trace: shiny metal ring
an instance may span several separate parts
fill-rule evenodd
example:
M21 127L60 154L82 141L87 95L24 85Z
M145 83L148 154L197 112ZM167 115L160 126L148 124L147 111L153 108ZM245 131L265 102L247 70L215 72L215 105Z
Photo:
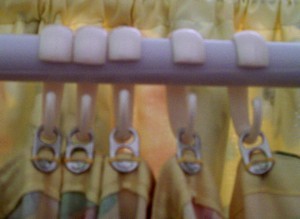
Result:
M274 161L270 147L266 137L265 136L261 131L259 134L259 136L263 142L257 146L250 148L246 148L244 145L244 141L247 136L247 133L242 134L239 139L239 147L243 160L245 166L248 172L255 175L261 175L265 174L271 170L274 164ZM266 158L262 161L256 162L251 161L251 156L256 152L262 152Z
M60 159L61 152L62 136L61 132L56 128L52 131L55 133L56 138L54 142L53 143L49 143L42 141L41 136L41 135L43 131L43 126L40 126L37 130L35 134L34 140L34 144L32 150L32 162L35 167L36 168L40 171L44 173L50 173L52 172L58 167ZM50 159L39 158L38 153L43 150L50 150L53 154L54 155L53 159L49 160Z
M119 142L115 139L115 135L117 131L117 128L111 131L109 141L110 139L110 158L114 158L116 157L119 150L125 148L129 150L130 150L134 157L139 157L139 139L138 134L134 128L130 128L129 130L133 137L133 138L132 142L127 143ZM140 162L136 161L132 160L132 161L125 160L123 161L115 161L111 162L112 167L119 172L124 173L128 173L133 171L138 167L139 163Z
M191 145L184 144L182 141L182 134L183 136L185 130L184 129L180 129L177 136L177 159L180 160L181 160L183 156L185 151L190 151L194 153L195 159L198 162L179 162L179 165L184 172L191 175L198 173L201 169L202 168L201 155L201 141L198 135L196 134L195 133L193 137L194 139L194 143Z
M79 132L79 128L74 128L69 134L67 138L67 143L65 155L65 160L64 160L66 168L71 172L76 174L80 174L85 172L90 169L92 165L94 156L94 136L92 132L89 132L89 136L90 138L88 142L86 143L80 143L76 144L72 141L72 137L77 133ZM86 159L78 160L73 159L72 156L76 151L84 151L87 157Z

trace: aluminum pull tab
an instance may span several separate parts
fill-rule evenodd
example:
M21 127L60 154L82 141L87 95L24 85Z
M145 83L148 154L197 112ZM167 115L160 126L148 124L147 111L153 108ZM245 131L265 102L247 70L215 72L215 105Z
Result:
M34 144L32 150L32 157L31 159L34 166L40 171L44 173L50 173L54 171L58 166L60 161L60 157L62 140L62 134L56 127L53 131L56 137L54 142L52 143L45 142L41 139L41 135L43 131L43 126L40 126L37 130L35 134ZM53 155L51 159L39 157L39 155L38 155L42 150L46 150L50 151Z
M72 141L73 136L79 132L78 128L73 129L68 136L67 140L67 144L65 156L65 165L67 169L71 172L76 174L80 174L86 172L91 166L93 162L94 154L94 136L92 132L89 132L89 139L87 143L76 143ZM87 158L83 159L76 159L71 157L77 152L84 152Z
M133 138L131 142L118 142L115 137L116 135L117 129L115 129L111 132L110 137L110 156L111 164L113 168L122 173L128 173L133 171L138 167L139 163L139 139L138 134L134 128L129 128L129 130ZM132 159L119 159L118 156L121 152L124 149L129 150L132 155Z
M247 133L242 134L239 139L239 147L243 160L245 166L248 172L255 175L261 175L265 174L271 170L275 162L272 156L272 152L271 152L269 144L266 137L265 136L261 131L259 135L261 139L261 143L257 146L249 148L246 148L244 145L245 138L247 137ZM257 153L262 153L265 157L264 159L260 160L253 160L252 157Z
M198 173L201 169L203 164L201 160L201 141L198 135L196 134L193 135L194 142L190 145L184 144L182 141L182 134L183 136L185 130L181 129L178 133L177 140L177 159L180 166L183 171L188 174L192 175ZM189 151L193 153L194 157L195 158L191 159L184 158L184 153L186 152Z

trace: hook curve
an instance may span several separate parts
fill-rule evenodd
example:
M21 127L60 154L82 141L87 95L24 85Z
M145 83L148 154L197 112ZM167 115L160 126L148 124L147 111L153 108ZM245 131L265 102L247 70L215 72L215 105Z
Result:
M97 91L97 84L86 83L82 83L82 84L77 85L77 99L78 105L77 109L78 115L78 119L77 123L78 131L76 135L78 139L84 141L88 139L89 139L90 133L93 125L94 119L96 101Z
M63 84L55 83L45 83L44 85L43 98L43 111L42 120L43 130L42 134L45 138L50 139L54 139L56 135L54 131L57 127L56 127L58 120L58 119L60 112L60 108L62 97L63 88Z
M119 93L119 105L117 121L117 129L116 138L119 139L124 139L128 138L130 134L129 130L131 125L130 118L132 116L128 115L130 114L130 95L128 90L121 90Z
M132 126L133 108L132 95L133 97L133 86L129 85L127 86L118 85L114 86L114 91L115 107L116 129L115 138L121 141L125 141L131 137L131 133L130 130Z
M43 136L50 139L54 138L55 134L54 133L56 117L56 96L54 92L48 92L45 96L45 105L43 121Z
M193 92L188 92L186 88L182 86L176 86L169 85L167 88L168 112L171 126L174 136L177 136L179 130L184 130L181 138L183 142L187 144L193 141L195 132L195 126L197 114L197 97Z
M252 104L252 108L253 114L252 121L250 124L248 105L248 93L247 88L243 87L228 87L228 91L230 103L230 111L232 119L236 133L240 136L245 134L246 136L244 139L245 142L250 144L255 142L261 131L262 119L262 101L259 97L254 99Z
M193 93L188 93L186 96L187 107L186 114L186 125L185 130L182 136L182 141L188 143L192 142L194 138L195 132L195 123L197 111L197 96Z
M251 125L249 121L248 104L248 92L246 87L229 87L228 91L229 95L230 103L230 108L231 114L236 132L240 136L246 134L244 141L247 143L254 143L259 135L261 127L262 119L262 100L257 98L253 102L252 108L253 110L253 120ZM265 41L263 37L256 32L252 31L241 31L243 32L236 33L233 38L233 42L236 46L237 60L237 66L244 68L263 68L268 66L269 62L269 58L268 49Z

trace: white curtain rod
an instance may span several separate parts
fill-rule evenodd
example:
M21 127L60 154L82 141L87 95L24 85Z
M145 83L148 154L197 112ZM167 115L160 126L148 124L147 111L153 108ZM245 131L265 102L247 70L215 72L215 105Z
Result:
M250 69L240 68L236 65L237 59L233 41L217 40L205 40L206 56L206 61L204 65L192 65L174 64L172 60L172 53L169 39L142 39L142 59L137 62L116 62L108 61L104 66L93 66L67 63L68 64L49 63L43 62L38 59L39 35L0 35L0 80L11 81L84 82L109 83L162 84L199 85L234 86L255 86L300 87L300 42L283 43L275 42L266 42L269 50L270 63L269 67L260 69Z

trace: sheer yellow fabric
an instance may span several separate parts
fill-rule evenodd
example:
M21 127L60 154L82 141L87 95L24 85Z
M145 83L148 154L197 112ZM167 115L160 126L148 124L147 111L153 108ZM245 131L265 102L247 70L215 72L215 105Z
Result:
M79 192L85 195L88 200L94 203L98 203L100 195L103 175L102 177L103 160L102 156L101 156L97 154L94 158L93 164L92 165L89 171L86 172L81 174L76 174L72 173L65 168L63 169L62 182L61 193L75 192Z
M110 164L109 158L106 158L104 162L103 179L102 187L103 189L100 200L104 199L105 197L118 192L122 190L128 190L136 193L143 197L148 203L150 200L150 193L152 189L153 185L153 178L150 170L147 165L144 161L139 161L139 166L137 170L127 174L120 173L113 168Z
M60 189L62 176L61 175L61 167L58 167L53 173L49 174L44 174L39 171L32 165L31 160L31 151L29 146L31 145L31 141L23 144L24 149L19 149L19 151L13 154L13 158L3 166L1 168L0 175L1 173L0 184L1 193L0 204L0 217L4 218L13 210L24 195L32 191L37 192L42 191L46 195L58 201L60 197ZM45 211L39 210L38 216L42 217L51 216L57 216L58 210L58 206L56 206L57 212L49 212L45 209Z
M300 214L299 204L300 198L300 191L299 186L300 178L300 174L298 174L300 166L300 161L299 157L294 157L288 154L274 154L275 162L276 162L272 170L267 174L263 176L256 176L246 172L244 166L240 163L238 170L236 182L230 212L230 218L255 218L258 214L260 218L272 219L281 218L299 218Z
M236 1L234 5L234 17L235 31L253 30L259 33L268 41L300 41L299 25L300 19L299 15L300 7L299 1L270 0L264 1L254 1L249 0L245 1ZM251 88L249 100L257 96L263 97L263 121L262 130L268 139L272 151L279 150L300 155L299 139L300 140L298 129L299 120L297 116L297 105L299 101L297 98L298 89L276 88ZM230 197L232 193L231 189L234 182L239 156L239 152L236 147L238 140L232 125L230 131L226 156L227 156L224 172L222 195L225 210L229 205Z
M102 191L100 199L100 209L99 218L115 218L124 219L129 218L144 219L148 218L149 209L148 209L151 205L152 197L152 193L154 186L154 179L150 170L147 164L143 160L139 161L139 166L135 171L128 173L121 173L117 171L111 166L110 162L110 158L106 158L104 162L103 176L103 180L101 188ZM117 202L113 203L112 202L117 199ZM106 206L110 206L108 211L108 207ZM103 210L105 207L107 210Z
M204 164L203 167L199 173L191 175L185 174L179 166L176 158L171 158L161 170L161 174L157 182L153 203L152 218L157 219L170 218L174 219L176 218L180 219L197 218L193 208L193 204L207 208L212 209L212 213L208 218L221 218L222 212L222 208L220 203L218 187L208 165ZM204 215L200 213L200 215Z

